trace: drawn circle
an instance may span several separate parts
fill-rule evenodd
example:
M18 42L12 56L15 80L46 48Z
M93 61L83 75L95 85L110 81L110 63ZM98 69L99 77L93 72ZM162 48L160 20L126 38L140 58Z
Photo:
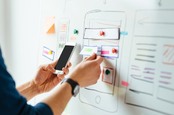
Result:
M98 105L101 101L101 97L100 96L96 96L95 99L95 101Z

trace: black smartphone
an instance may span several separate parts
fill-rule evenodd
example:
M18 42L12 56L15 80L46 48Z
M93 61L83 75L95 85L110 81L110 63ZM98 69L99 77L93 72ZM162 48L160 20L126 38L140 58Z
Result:
M71 42L67 42L64 47L59 58L57 63L55 67L55 71L56 69L55 74L63 74L62 68L65 67L71 56L73 51L74 51L76 44L77 43Z

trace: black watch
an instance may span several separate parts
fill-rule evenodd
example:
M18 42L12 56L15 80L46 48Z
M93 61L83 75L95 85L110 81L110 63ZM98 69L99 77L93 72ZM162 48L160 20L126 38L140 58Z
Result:
M71 92L74 97L79 93L80 87L78 83L70 78L64 78L61 83L61 84L65 82L69 83L71 85L72 91L73 92Z

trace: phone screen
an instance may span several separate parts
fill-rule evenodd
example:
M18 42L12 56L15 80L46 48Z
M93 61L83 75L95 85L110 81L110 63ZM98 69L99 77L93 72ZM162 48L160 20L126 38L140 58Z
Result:
M73 50L74 46L70 46L66 45L65 46L60 56L57 64L55 68L57 70L62 70L63 67L65 67L69 58L70 57Z

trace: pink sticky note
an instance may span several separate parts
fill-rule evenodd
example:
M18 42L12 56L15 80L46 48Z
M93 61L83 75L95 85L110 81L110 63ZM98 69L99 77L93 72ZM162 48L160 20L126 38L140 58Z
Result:
M109 51L101 51L101 54L109 54Z
M121 81L121 85L127 87L128 87L129 83L128 85L128 82L124 81Z

